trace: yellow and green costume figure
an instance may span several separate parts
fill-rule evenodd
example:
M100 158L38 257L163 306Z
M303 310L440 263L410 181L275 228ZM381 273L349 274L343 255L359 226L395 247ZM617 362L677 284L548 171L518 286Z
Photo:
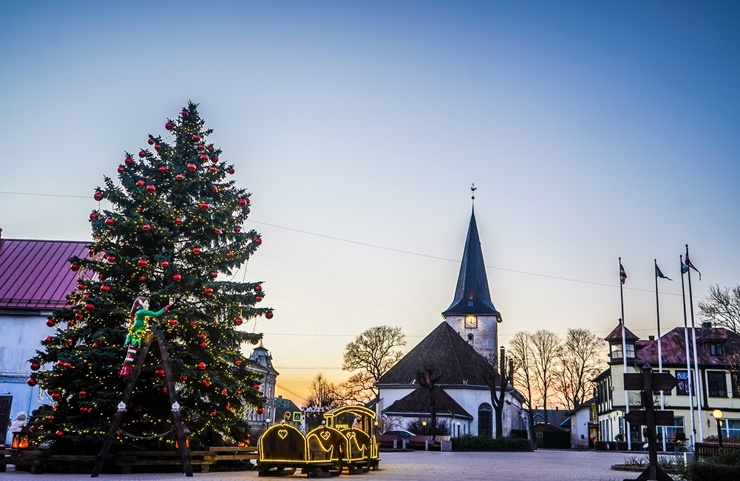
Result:
M128 347L126 356L122 367L119 372L120 377L127 377L131 374L132 368L138 349L142 344L147 334L148 319L154 317L158 317L165 313L170 307L170 304L158 311L150 311L148 298L142 297L137 297L131 309L131 318L128 329L128 333L125 340L124 345Z

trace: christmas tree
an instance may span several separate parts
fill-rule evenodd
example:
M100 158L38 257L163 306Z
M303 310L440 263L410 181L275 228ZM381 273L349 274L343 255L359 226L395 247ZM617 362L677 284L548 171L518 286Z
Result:
M258 374L250 369L251 361L241 351L243 344L259 342L262 335L248 332L246 324L260 316L272 318L272 309L256 306L265 296L260 282L237 282L232 278L262 243L259 233L242 228L250 211L250 193L235 186L233 166L220 160L221 150L206 142L209 135L194 103L189 103L175 120L167 119L165 137L149 135L148 146L134 155L127 153L118 169L118 186L109 176L93 195L101 206L89 214L93 234L88 258L71 257L70 268L79 274L76 290L67 296L68 308L54 312L46 323L55 331L42 342L43 348L30 361L33 374L28 384L39 384L52 401L35 411L29 421L37 443L51 443L53 451L98 452L130 377L130 365L136 357L136 340L146 342L153 329L161 329L166 337L182 419L191 433L191 447L236 444L246 439L250 429L245 419L252 410L263 411ZM149 449L171 446L174 440L171 406L155 337L129 401L113 447ZM152 310L145 316L133 315L148 302ZM124 363L128 350L133 352Z

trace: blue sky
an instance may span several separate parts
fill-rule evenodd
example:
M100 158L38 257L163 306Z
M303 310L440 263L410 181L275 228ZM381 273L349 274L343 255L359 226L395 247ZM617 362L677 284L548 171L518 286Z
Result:
M683 325L677 257L688 243L703 280L693 277L695 298L702 298L710 285L738 285L740 106L740 5L734 2L368 2L58 2L1 2L0 61L0 141L5 147L0 184L0 224L5 238L89 239L88 212L97 205L91 194L105 175L113 176L125 150L134 152L189 100L198 102L214 141L237 167L237 183L253 192L252 226L263 233L263 247L236 278L265 281L266 302L275 309L275 318L248 327L265 333L286 397L302 393L318 371L339 382L347 376L340 370L343 347L366 328L383 324L402 326L411 347L438 324L453 295L469 215L471 182L477 186L476 211L494 304L505 316L499 332L504 345L516 331L546 328L563 335L569 327L586 327L605 337L620 316L617 257L621 256L629 277L625 286L626 325L643 338L655 332L654 257L673 282L661 282L661 320L664 327Z

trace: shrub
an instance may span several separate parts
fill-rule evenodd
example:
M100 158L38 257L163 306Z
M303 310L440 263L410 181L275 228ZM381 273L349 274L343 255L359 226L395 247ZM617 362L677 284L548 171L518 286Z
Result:
M453 451L532 451L532 444L528 439L516 438L512 437L494 438L486 436L477 436L466 435L459 437L452 439Z
M737 481L740 477L740 465L733 465L706 463L691 463L688 468L688 481Z

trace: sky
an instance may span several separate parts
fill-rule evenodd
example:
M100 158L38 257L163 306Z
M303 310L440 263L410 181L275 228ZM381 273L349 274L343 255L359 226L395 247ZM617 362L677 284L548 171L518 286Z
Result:
M106 175L114 177L124 152L146 147L147 134L163 135L166 117L174 118L189 100L196 102L223 160L236 164L236 184L253 192L249 226L261 232L264 244L234 279L264 282L265 305L275 309L274 319L251 322L247 329L262 333L278 372L278 393L302 405L309 383L319 372L337 384L350 375L341 369L344 346L369 327L400 326L411 349L443 320L440 314L451 304L471 210L470 185L476 184L475 210L493 302L504 318L498 333L504 346L516 332L547 329L563 337L569 328L587 328L604 338L621 318L618 257L625 267L624 314L626 326L643 339L657 332L653 259L672 281L659 282L661 330L684 325L678 258L689 244L692 262L703 275L692 277L694 310L711 285L730 287L740 284L740 187L740 6L737 2L425 1L118 1L30 1L0 3L0 144L5 146L0 173L0 228L5 239L89 240L88 212L97 206L91 195Z

